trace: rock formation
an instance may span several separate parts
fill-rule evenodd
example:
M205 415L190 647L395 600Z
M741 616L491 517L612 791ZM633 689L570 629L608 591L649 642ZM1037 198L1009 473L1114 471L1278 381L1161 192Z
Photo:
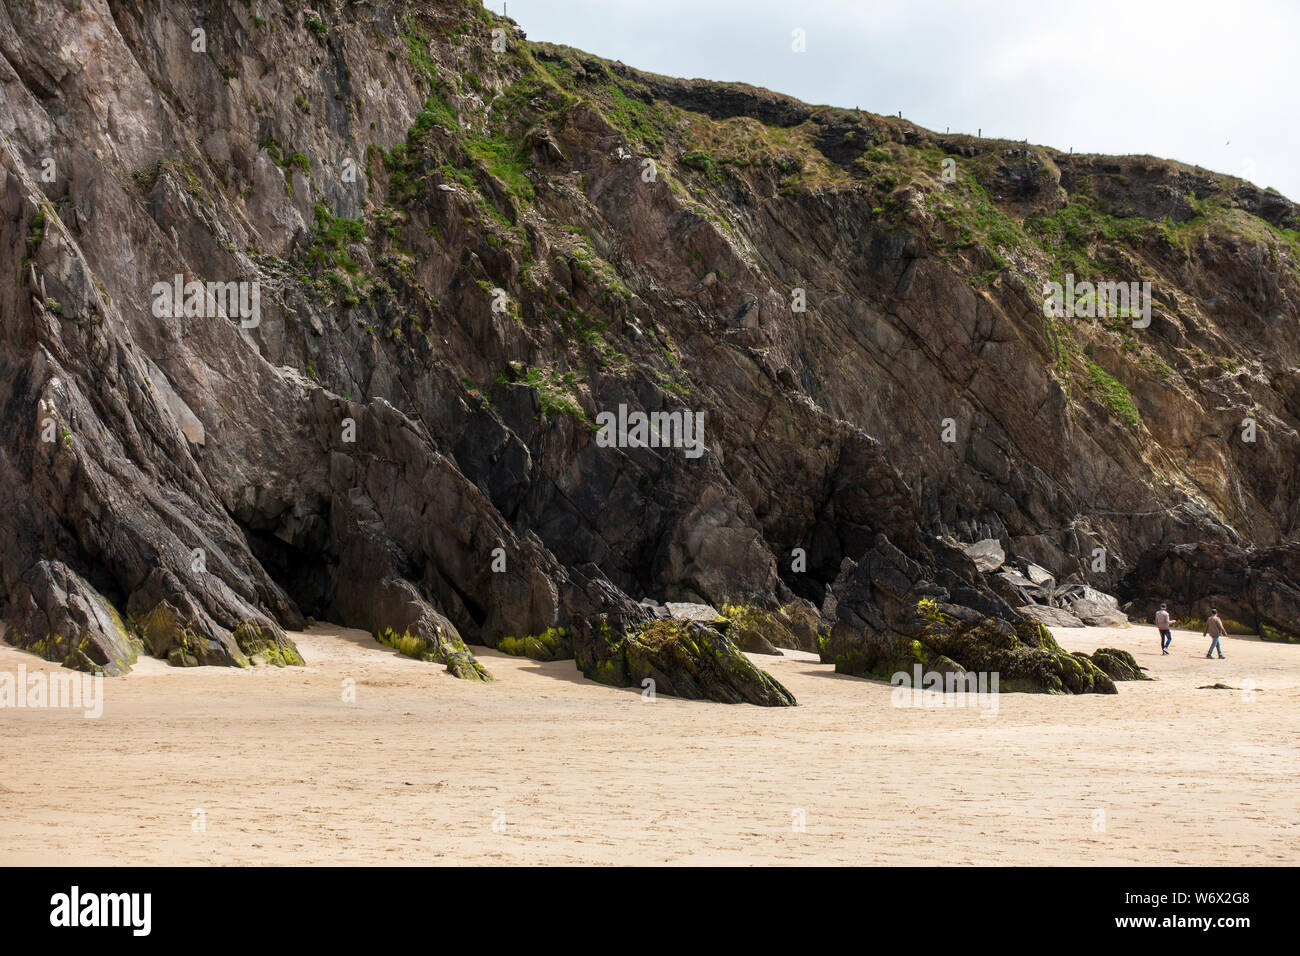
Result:
M1113 690L1107 668L1061 652L947 536L1044 567L1057 579L1110 592L1146 557L1187 541L1242 554L1255 585L1214 584L1244 602L1240 618L1296 635L1296 594L1283 547L1296 534L1300 401L1300 218L1290 201L1230 177L1146 157L1074 157L1047 148L930 133L897 119L810 105L751 87L656 77L567 48L529 42L517 25L469 0L202 4L48 0L0 9L0 390L7 425L0 440L0 614L7 641L73 667L122 674L142 652L182 665L298 662L286 633L311 616L351 625L466 678L485 679L474 644L574 660L589 678L687 696L786 705L794 700L737 648L817 648L849 673L883 673L912 640L928 658L1006 668L1003 689ZM1045 318L1040 288L1065 276L1153 282L1153 318ZM665 620L659 602L709 604L730 623ZM601 424L622 409L649 422L608 442ZM1168 586L1192 580L1166 560Z

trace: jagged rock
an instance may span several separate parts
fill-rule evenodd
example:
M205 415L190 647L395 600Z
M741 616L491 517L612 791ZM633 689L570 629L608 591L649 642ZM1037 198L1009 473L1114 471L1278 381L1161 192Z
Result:
M235 628L233 636L239 649L254 663L267 663L281 667L288 665L303 666L305 663L295 644L282 633L279 628L267 622L251 620L242 623Z
M1057 605L1056 575L1031 561L1024 561L1018 562L1022 573L1030 582L1030 592L1036 599L1036 604Z
M1044 589L1050 592L1055 589L1055 576L1047 570L1031 562L1023 562L1022 569L1024 575L1033 586Z
M713 624L727 621L725 617L714 608L706 604L692 603L667 602L665 606L670 617L676 619L694 621L706 624Z
M1085 626L1083 621L1070 612L1060 608L1043 605L1031 604L1018 608L1019 612L1049 627L1060 627L1079 628Z
M963 547L963 549L967 556L971 558L980 572L990 572L998 570L1005 560L1006 555L997 539L985 539Z
M1035 605L1044 597L1037 587L1028 579L1013 569L1003 567L1001 571L988 576L989 587L1011 606Z
M5 630L4 639L9 643L74 669L116 676L127 672L143 649L141 640L128 626L117 611L83 579L61 562L41 561L31 568L15 590L11 607L11 623Z
M1057 590L1057 597L1062 606L1068 607L1074 600L1087 600L1107 606L1115 610L1119 610L1119 602L1116 597L1086 585L1075 584Z
M781 651L760 632L749 628L741 628L727 631L727 635L742 652L772 656L783 656Z
M969 584L947 569L933 576L880 535L862 560L846 567L834 587L837 598L837 620L822 652L822 661L835 664L837 672L886 680L918 663L929 669L948 662L964 671L998 673L1000 691L1038 691L1052 693L1114 693L1113 681L1088 660L1083 661L1063 651L1041 624L1021 616L985 586Z
M826 618L811 602L797 598L779 608L779 623L783 626L775 629L775 633L763 632L775 646L812 652L818 652L821 641L829 634L829 625ZM793 643L787 645L783 639L787 632L793 637Z
M671 616L667 608L652 601L646 600L639 602L640 606L647 608L652 615L656 618L663 618Z
M1085 599L1079 599L1070 603L1070 610L1072 614L1086 624L1092 626L1117 627L1126 627L1130 626L1127 618L1124 613L1102 602Z
M962 622L940 621L933 622L922 638L926 645L959 662L968 671L999 674L1000 692L1095 693L1113 694L1117 692L1111 678L1091 661L1065 652L1037 622L1030 628L991 618L974 627Z
M614 686L648 687L647 680L653 680L655 692L690 699L775 706L794 706L795 698L779 682L752 664L728 637L693 620L653 619L628 627L601 614L592 621L578 623L580 638L575 639L576 660L586 677Z
M1013 587L1027 589L1033 589L1037 587L1033 581L1013 568L1007 567L1003 567L1001 571L995 576Z
M744 639L757 648L784 648L817 651L819 641L827 629L819 612L807 601L795 600L770 611L750 604L724 605L721 613L729 627L720 628L735 639L740 640L732 631L749 632L755 635ZM763 653L774 653L765 649L754 652ZM752 650L747 645L744 650Z
M162 601L140 619L137 626L145 647L153 656L165 659L174 666L274 664L282 667L288 665L302 666L304 662L294 643L273 623L267 620L250 618L238 624L228 639L220 632L215 636L200 629L191 618L166 601Z

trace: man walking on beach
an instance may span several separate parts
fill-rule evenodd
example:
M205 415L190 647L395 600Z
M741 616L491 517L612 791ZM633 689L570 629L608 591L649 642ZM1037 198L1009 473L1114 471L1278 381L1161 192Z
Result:
M1211 657L1213 652L1217 651L1219 659L1224 659L1220 644L1220 637L1227 633L1216 609L1212 609L1211 617L1206 622L1203 637L1208 633L1212 640L1210 647L1206 655L1207 659Z
M1168 655L1168 647L1172 642L1172 635L1170 629L1175 621L1171 620L1166 603L1161 603L1160 607L1155 616L1155 620L1161 639L1162 655Z

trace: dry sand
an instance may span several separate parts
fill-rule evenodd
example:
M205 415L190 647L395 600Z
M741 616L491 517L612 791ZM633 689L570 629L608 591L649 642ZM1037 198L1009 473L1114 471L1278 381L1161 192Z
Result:
M797 695L800 707L777 709L643 698L639 691L608 688L583 680L571 661L543 664L475 649L498 682L487 686L455 680L442 667L402 658L358 631L323 625L295 637L309 667L280 669L174 668L144 659L129 677L105 681L105 713L95 721L69 710L0 709L0 864L615 863L1300 864L1300 648L1238 637L1224 639L1226 661L1204 659L1207 639L1177 630L1171 656L1161 657L1155 628L1055 630L1058 640L1071 651L1109 645L1130 649L1158 681L1121 684L1119 696L1001 695L994 718L973 709L903 709L892 707L890 686L836 675L811 657L756 658ZM0 644L0 671L59 669ZM341 700L348 679L355 681L355 704ZM1216 681L1245 690L1197 690ZM200 807L206 829L193 828Z

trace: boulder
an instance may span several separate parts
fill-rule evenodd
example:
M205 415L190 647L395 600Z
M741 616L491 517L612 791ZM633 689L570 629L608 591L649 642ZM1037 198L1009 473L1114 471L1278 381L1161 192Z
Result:
M1091 656L1086 655L1090 661L1115 681L1127 681L1152 680L1137 663L1132 654L1125 650L1113 648L1098 648Z
M727 621L725 617L710 605L698 603L689 603L667 602L665 606L669 617L680 620L694 621L706 624L712 624Z
M1018 609L1021 614L1029 617L1049 627L1056 627L1079 628L1085 626L1083 621L1067 610L1051 606L1031 604Z
M884 535L879 535L859 562L847 562L833 587L837 597L836 621L821 651L822 661L835 664L837 672L883 680L918 663L929 670L950 667L969 672L998 673L1000 690L1057 693L1115 693L1113 681L1094 664L1063 651L1043 625L1020 614L986 586L970 584L944 569L934 574L895 547Z
M1055 578L1053 574L1044 568L1031 562L1025 562L1023 566L1024 574L1034 586L1053 588L1055 587Z
M1006 556L998 540L990 538L981 540L966 546L963 549L967 556L973 561L980 572L990 572L998 570L1005 560Z
M750 662L740 648L724 634L690 619L648 619L628 626L601 614L591 621L576 622L575 657L585 676L597 681L618 687L649 687L644 682L651 679L656 693L689 699L774 706L795 706L795 697L780 683Z
M1124 613L1104 603L1092 600L1081 599L1073 601L1070 605L1070 610L1072 614L1086 624L1092 626L1115 627L1126 627L1130 626L1127 618Z
M1114 596L1096 589L1087 585L1075 584L1058 590L1058 597L1067 605L1076 600L1087 600L1108 606L1116 610L1120 607L1118 599Z
M829 630L815 607L808 601L796 600L774 609L765 609L753 604L724 605L721 613L730 625L730 629L720 627L715 622L713 626L731 635L733 629L743 632L752 631L773 648L799 649L813 652L817 651L819 638ZM748 638L754 646L764 646Z
M771 643L763 634L756 630L748 628L741 628L733 632L729 631L728 636L733 639L739 649L746 653L774 656L783 656L781 650Z
M1042 593L1025 577L1012 569L1005 568L987 577L989 585L1001 598L1014 607L1039 603L1043 598Z
M1035 583L1017 570L1011 567L1004 566L996 577L1013 587L1028 589L1032 589L1036 587Z

